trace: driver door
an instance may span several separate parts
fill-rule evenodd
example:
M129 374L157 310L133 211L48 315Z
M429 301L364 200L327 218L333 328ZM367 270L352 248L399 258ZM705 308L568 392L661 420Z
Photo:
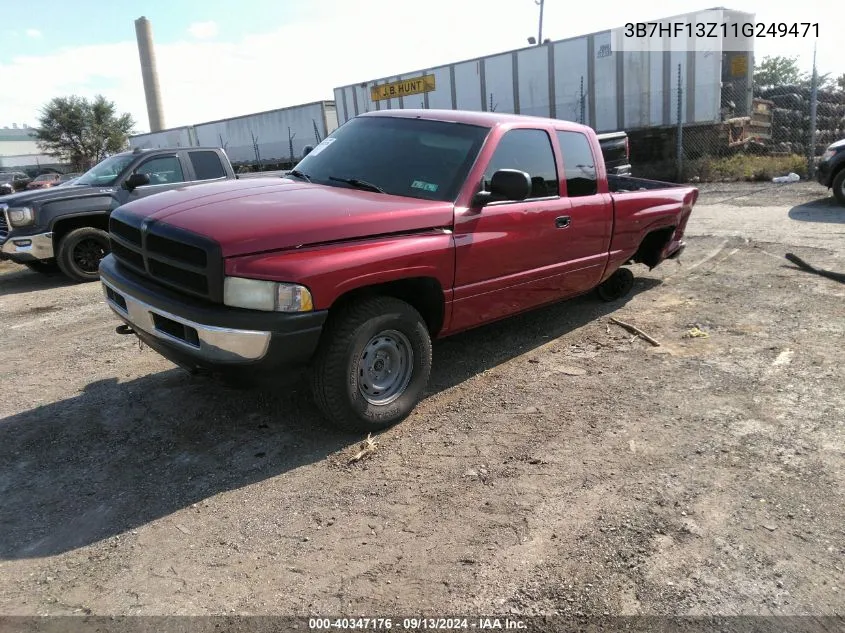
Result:
M173 154L157 155L149 158L140 163L130 174L147 174L150 179L150 184L137 187L131 192L121 187L120 191L123 198L121 204L166 191L184 186L187 181L186 172L179 153L174 152Z
M526 200L493 202L481 209L469 209L457 215L455 227L456 264L452 328L459 330L507 316L558 299L561 294L560 279L563 269L566 229L571 207L569 200L560 196L560 177L549 129L517 128L506 132L501 139L485 171L485 181L500 169L517 169L528 174L532 182L532 190Z

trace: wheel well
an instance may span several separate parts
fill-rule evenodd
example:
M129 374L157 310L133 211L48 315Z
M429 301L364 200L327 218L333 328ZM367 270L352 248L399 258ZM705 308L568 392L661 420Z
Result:
M675 231L675 227L667 227L651 231L645 236L638 249L631 261L647 265L650 269L655 267L659 263L661 254L671 239Z
M65 219L60 219L56 221L53 227L53 243L55 248L57 248L62 238L70 232L76 229L84 227L93 227L104 231L108 231L108 226L109 216L105 213L98 213L89 215L73 217Z
M340 296L329 309L331 313L351 302L362 298L376 296L390 296L406 302L414 307L423 317L432 336L436 335L443 327L445 308L444 294L440 283L434 278L421 277L400 280L365 287L352 290Z

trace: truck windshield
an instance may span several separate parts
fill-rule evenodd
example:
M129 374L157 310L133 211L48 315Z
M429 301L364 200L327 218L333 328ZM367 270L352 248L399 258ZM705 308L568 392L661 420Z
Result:
M135 156L129 155L118 155L106 159L102 161L80 177L75 184L79 185L100 186L108 186L113 185L121 173L133 160Z
M375 116L352 119L315 147L295 168L297 174L319 184L362 189L406 197L453 202L489 131L486 127L423 119Z

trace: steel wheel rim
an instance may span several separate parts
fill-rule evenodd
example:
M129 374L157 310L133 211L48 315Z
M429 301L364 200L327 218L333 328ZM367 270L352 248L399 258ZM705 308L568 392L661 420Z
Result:
M414 354L409 339L401 332L394 330L387 330L377 334L365 345L358 362L358 386L360 394L369 403L375 405L387 405L399 398L405 391L412 378Z
M79 242L73 250L73 262L83 273L94 273L98 271L100 260L106 255L106 250L100 242L100 241L93 238L88 238Z

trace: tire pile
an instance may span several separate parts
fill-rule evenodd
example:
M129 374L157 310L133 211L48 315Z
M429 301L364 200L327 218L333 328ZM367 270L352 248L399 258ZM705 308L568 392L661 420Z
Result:
M786 85L764 90L755 91L755 96L772 101L774 105L772 116L772 142L776 151L801 155L810 154L808 145L810 141L810 92L806 86L798 85ZM814 155L821 155L829 144L845 137L845 91L819 90L816 123L816 146Z

